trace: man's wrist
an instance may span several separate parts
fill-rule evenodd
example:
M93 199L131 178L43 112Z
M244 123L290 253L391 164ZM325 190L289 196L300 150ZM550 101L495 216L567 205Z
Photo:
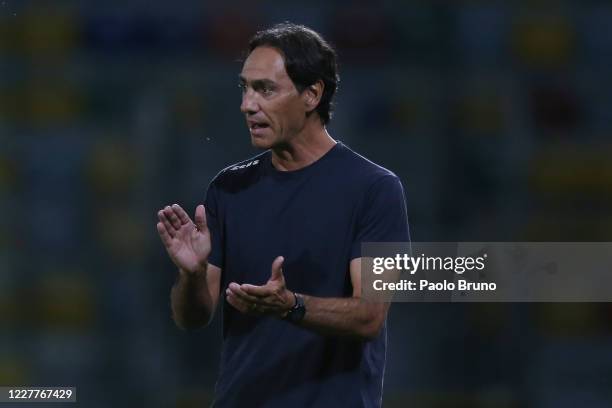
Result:
M192 270L184 269L179 267L179 273L182 277L191 278L196 278L201 277L206 275L207 268L208 264L206 260L205 262L199 264L196 268Z
M289 310L293 309L297 303L297 295L295 292L291 291L289 291L290 293L290 297L291 301L290 302L290 306Z
M289 321L293 323L299 323L304 318L306 311L304 300L302 296L294 292L293 291L294 301L294 305L282 316L284 320Z
M280 317L284 319L294 307L297 301L296 296L295 298L295 293L290 290L286 289L285 288L285 293L283 297L285 298L285 310L281 313Z

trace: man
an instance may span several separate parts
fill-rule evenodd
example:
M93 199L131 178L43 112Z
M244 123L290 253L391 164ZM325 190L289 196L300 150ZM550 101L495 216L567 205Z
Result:
M208 324L222 293L223 297L223 349L214 406L225 407L381 407L386 345L386 304L361 301L361 242L409 241L403 186L394 174L360 156L330 137L326 129L338 81L335 52L317 33L303 26L285 23L255 34L239 78L242 95L241 111L245 116L253 146L266 150L260 155L222 170L210 184L205 203L196 207L194 223L176 203L159 211L158 232L170 256L179 269L179 276L171 294L173 316L179 327L194 328Z

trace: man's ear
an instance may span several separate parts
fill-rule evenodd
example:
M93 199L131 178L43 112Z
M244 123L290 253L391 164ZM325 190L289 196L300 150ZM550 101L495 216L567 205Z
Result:
M303 98L306 109L307 112L311 112L316 109L322 97L324 89L324 84L322 80L318 80L318 81L311 85L306 88L303 92Z

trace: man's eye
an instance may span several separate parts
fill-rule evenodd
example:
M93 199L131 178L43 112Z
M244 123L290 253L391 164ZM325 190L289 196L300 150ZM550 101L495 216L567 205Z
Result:
M246 85L242 83L240 83L239 82L238 87L242 92L245 92L246 90Z

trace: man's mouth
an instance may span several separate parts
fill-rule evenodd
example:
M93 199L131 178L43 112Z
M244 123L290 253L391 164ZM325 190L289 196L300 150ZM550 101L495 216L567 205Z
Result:
M254 137L263 137L267 131L265 130L270 127L268 123L262 122L248 122L250 134Z

